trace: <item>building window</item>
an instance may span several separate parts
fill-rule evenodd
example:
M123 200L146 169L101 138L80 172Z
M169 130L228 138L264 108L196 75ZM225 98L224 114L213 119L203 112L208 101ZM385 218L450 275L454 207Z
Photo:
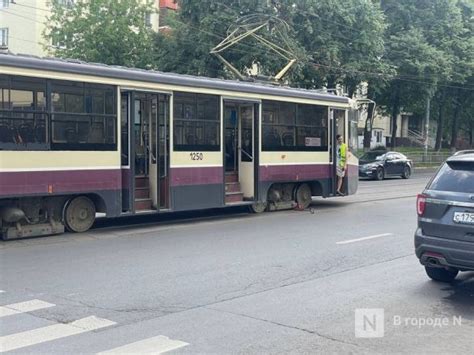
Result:
M328 115L328 111L327 107L312 105L287 103L283 102L264 100L262 104L263 113L262 128L262 147L264 151L325 151L328 149L327 136L328 132L327 127Z
M62 6L70 7L74 6L75 2L75 0L53 0L55 1L57 5Z
M152 27L151 18L151 13L147 13L145 16L145 25L148 27Z
M62 34L58 32L54 32L52 36L52 46L56 48L62 49L66 48L66 42L67 38L65 34Z
M177 151L220 151L220 110L219 97L212 95L184 93L174 92L174 149Z
M0 28L0 46L3 47L7 47L8 45L8 28Z

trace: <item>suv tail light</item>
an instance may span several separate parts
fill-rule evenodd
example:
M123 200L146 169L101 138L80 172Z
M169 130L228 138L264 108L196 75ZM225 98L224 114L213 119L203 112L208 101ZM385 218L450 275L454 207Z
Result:
M417 197L417 214L421 217L424 213L426 205L426 196L422 194L418 194Z

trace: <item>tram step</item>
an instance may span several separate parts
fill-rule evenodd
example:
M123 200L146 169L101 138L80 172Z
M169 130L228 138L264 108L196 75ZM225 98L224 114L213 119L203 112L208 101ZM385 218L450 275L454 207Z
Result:
M135 191L135 198L138 199L148 199L150 196L150 191L148 187L144 187L142 188L136 188Z
M225 191L226 193L235 192L241 192L241 186L239 182L227 182L225 185Z
M152 208L152 199L146 198L148 199L136 199L135 202L135 210L151 210Z
M236 173L226 173L225 176L225 182L227 183L234 182L238 182L238 174Z
M226 204L229 203L239 202L243 201L243 193L241 192L232 192L230 193L226 193L225 200Z
M146 176L136 176L135 179L135 186L136 188L140 188L149 187L149 178Z

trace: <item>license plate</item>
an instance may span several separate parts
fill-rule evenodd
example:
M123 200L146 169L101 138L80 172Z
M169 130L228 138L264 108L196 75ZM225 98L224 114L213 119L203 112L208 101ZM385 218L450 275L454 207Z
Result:
M455 223L468 224L474 224L474 213L466 212L454 212L453 220Z

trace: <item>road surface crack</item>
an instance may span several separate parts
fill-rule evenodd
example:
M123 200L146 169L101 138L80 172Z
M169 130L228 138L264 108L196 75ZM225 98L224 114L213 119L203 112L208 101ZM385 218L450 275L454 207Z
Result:
M290 325L262 318L251 316L250 315L223 310L210 307L204 307L204 308L218 312L230 314L263 322L275 325L286 328L301 331L310 334L332 341L344 344L353 346L360 347L359 345L351 342L349 342L336 338L323 334L317 331L295 326Z

